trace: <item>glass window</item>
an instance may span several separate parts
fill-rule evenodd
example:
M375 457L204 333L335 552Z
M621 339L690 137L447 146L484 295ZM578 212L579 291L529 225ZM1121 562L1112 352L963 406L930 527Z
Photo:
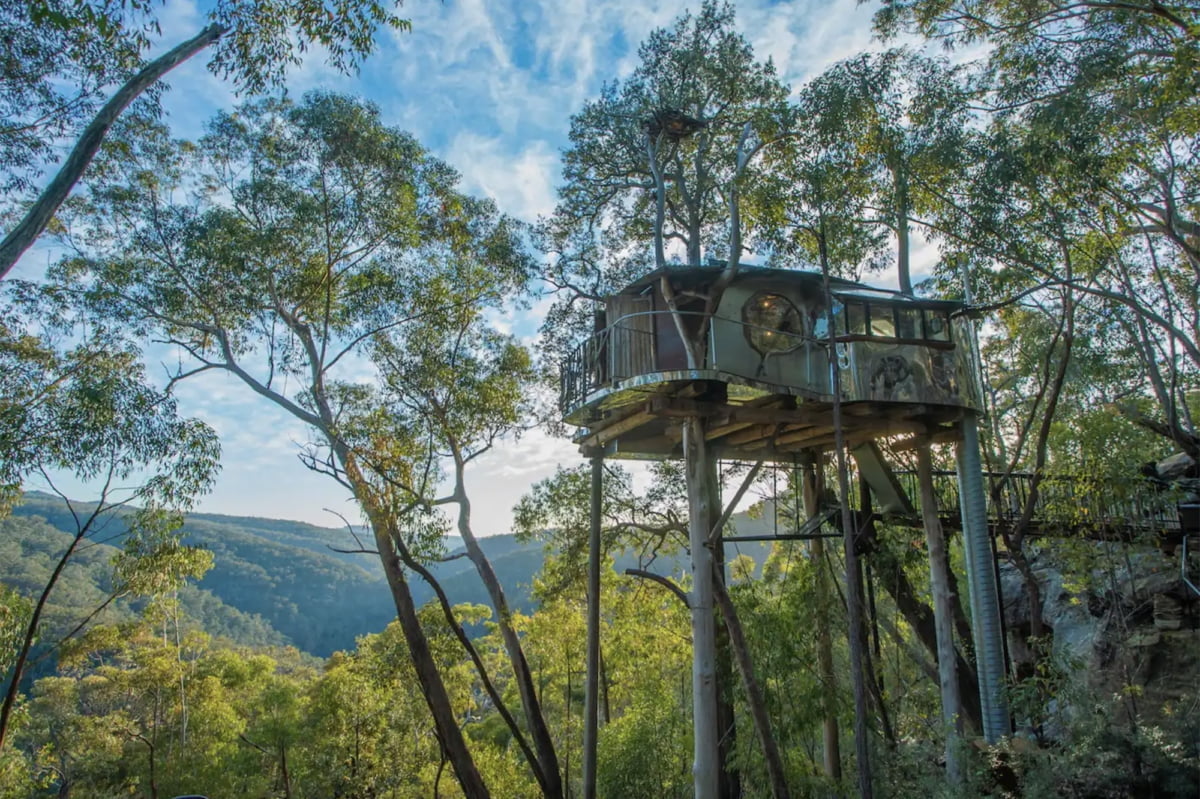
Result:
M946 312L926 308L925 313L925 338L936 341L950 341L949 324L949 320Z
M896 308L897 330L898 337L902 339L922 339L922 321L921 308L900 306Z
M752 347L760 353L785 352L795 348L802 342L804 333L802 317L796 306L784 296L765 291L752 296L743 307L746 337Z
M867 335L866 310L866 306L860 302L848 301L846 304L846 333L849 335Z
M874 303L869 306L870 316L870 335L876 337L895 338L896 332L892 306Z

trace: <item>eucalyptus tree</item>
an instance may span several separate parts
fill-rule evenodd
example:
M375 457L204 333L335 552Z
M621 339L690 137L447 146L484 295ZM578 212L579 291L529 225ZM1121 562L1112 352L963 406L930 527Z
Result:
M1189 395L1200 382L1196 344L1199 275L1191 230L1196 182L1196 64L1195 8L1152 3L886 2L876 21L885 34L908 28L957 48L986 44L973 78L981 121L969 133L959 181L928 186L933 199L923 220L946 256L943 283L959 286L961 265L995 317L999 338L985 349L992 372L993 468L1007 475L1019 468L1033 472L1029 490L1018 505L1014 523L1002 527L1006 553L1022 575L1031 601L1030 648L1035 659L1047 656L1041 616L1041 586L1034 568L1029 526L1050 469L1076 470L1051 449L1080 418L1095 426L1099 403L1135 400L1124 408L1137 422L1162 432L1179 446L1200 455ZM1144 411L1147 400L1156 403L1165 422L1151 419ZM1136 468L1134 449L1124 450L1127 474ZM1095 379L1075 361L1082 348ZM1068 444L1065 451L1083 455L1079 444ZM1120 386L1109 381L1113 373L1123 374Z
M13 711L46 606L65 568L82 546L102 533L110 518L120 510L131 535L115 576L116 592L152 593L175 586L185 576L205 567L169 533L180 525L176 511L189 507L195 496L207 490L215 477L219 449L214 432L199 421L178 417L174 399L149 385L137 350L102 326L81 332L63 320L46 322L43 337L28 333L28 313L40 314L46 307L36 289L6 293L5 320L0 326L0 473L5 505L13 500L28 479L37 478L62 495L55 482L65 473L96 487L97 500L84 506L65 499L76 526L73 536L22 619L11 663L6 663L4 700L0 710L0 748L4 747Z
M668 558L688 544L690 508L686 502L686 470L671 462L658 462L652 470L653 481L647 488L635 490L629 472L619 467L607 466L600 503L601 560L608 561L623 556L636 556L638 568L626 568L625 574L660 584L686 607L693 608L687 592L670 576L657 573L651 567L659 558ZM560 598L578 584L585 567L585 546L591 525L590 510L591 489L590 467L560 471L535 485L515 509L517 534L526 538L541 538L554 553L544 568L540 590L545 598ZM745 631L722 575L718 570L713 579L715 603L729 639L727 656L736 665L747 706L762 752L772 796L786 796L790 793L782 754L767 713L763 683L755 670ZM741 478L741 485L723 510L717 524L725 526L733 509L761 474L759 465L746 470L736 466L720 478ZM597 677L604 685L603 695L609 695L604 666ZM732 730L722 722L722 736L729 739ZM733 685L721 685L723 693L731 697ZM736 741L731 739L726 742L731 752Z
M411 429L423 431L434 455L442 456L429 465L433 470L444 460L449 492L439 496L435 490L442 481L427 471L418 480L403 487L412 502L454 509L456 530L485 587L496 613L496 624L508 657L533 745L530 765L545 796L560 797L564 792L557 752L541 708L541 701L503 588L474 531L471 500L467 487L467 468L480 456L491 450L500 438L530 423L534 416L533 387L535 375L529 353L511 337L490 328L479 305L462 303L439 314L416 319L400 338L387 332L377 336L373 345L373 360L380 367L388 416ZM512 729L514 736L521 740L521 731Z
M911 240L913 216L935 204L939 186L954 182L961 160L969 116L967 88L960 75L943 62L892 49L882 54L864 54L834 66L811 84L813 108L822 116L821 127L835 130L856 144L868 170L865 222L879 223L896 239L895 258L900 292L913 295ZM937 515L932 488L930 444L924 441L918 445L917 464L922 496L921 504L928 548L944 715L947 729L947 770L953 783L959 780L954 728L962 723L952 626L957 597L952 591L945 538Z
M616 286L638 267L662 268L672 261L700 266L706 257L724 259L731 279L755 229L742 195L754 185L761 151L792 132L793 115L773 65L756 61L751 47L735 29L733 6L707 1L697 15L685 14L670 28L653 31L639 49L639 63L630 78L604 86L600 96L572 117L559 203L542 230L548 247L558 255L548 278L568 295L595 296L599 290ZM703 337L684 336L693 362ZM710 314L719 297L712 296L701 305ZM652 262L641 255L651 247Z
M198 145L171 141L163 126L141 120L112 146L112 156L69 216L66 241L76 250L53 271L65 290L95 312L172 346L179 362L172 381L216 371L233 376L252 392L304 422L311 437L302 457L307 466L327 474L351 492L368 524L434 726L466 796L487 796L415 608L401 556L434 552L443 529L427 498L439 445L410 415L390 415L388 389L374 380L387 363L371 361L374 353L420 354L421 332L467 308L475 314L498 308L525 285L530 269L520 225L498 213L492 203L460 194L457 172L426 153L409 135L383 125L376 107L345 97L314 92L300 101L265 100L217 116Z
M1003 153L1014 145L1035 156L1024 163L1080 212L1079 232L1090 240L1069 283L1081 304L1104 308L1127 319L1138 342L1147 395L1154 398L1166 420L1158 426L1181 446L1200 452L1187 394L1196 384L1200 352L1196 339L1200 252L1196 247L1195 197L1199 178L1195 127L1200 51L1197 9L1189 4L1095 2L1079 5L1043 2L888 0L876 17L883 34L911 30L959 48L985 43L987 50L976 81L982 92L978 106L990 114L997 133L988 143L1010 165L1007 173L993 171L999 186L976 179L973 183L985 196L1004 191L1010 212L1004 231L991 224L990 241L972 240L971 246L990 255L1020 234L1020 221L1038 222L1012 178L1018 174ZM1066 278L1051 262L1030 260L1023 264L1033 283L1065 285ZM979 224L958 202L959 224ZM995 157L986 149L978 155L983 170Z
M859 187L867 191L863 223L881 225L896 239L895 256L900 291L912 295L911 238L913 221L937 199L932 189L950 180L960 166L966 126L970 119L969 96L961 68L952 68L945 62L901 50L890 50L882 53L862 54L834 65L811 83L812 105L821 118L820 126L836 130L856 145L867 169L867 181Z
M61 168L0 243L0 278L7 274L25 250L36 240L96 155L110 129L129 105L143 96L154 100L162 79L176 67L208 48L213 52L208 68L241 91L257 92L278 85L289 66L298 64L308 47L322 47L331 66L343 72L353 71L374 48L378 28L408 29L410 23L395 14L392 3L373 0L328 4L313 0L219 0L205 8L207 25L183 42L147 61L145 56L155 44L160 25L155 2L147 0L114 3L97 0L68 4L42 1L8 4L0 12L5 35L0 42L0 168L5 174L0 183L7 189L32 187L45 160L54 160L53 150L64 137L77 139ZM119 83L114 93L100 106L103 93Z
M810 124L806 137L787 140L767 154L776 169L766 190L778 219L772 234L776 250L783 256L817 263L828 286L831 275L852 273L870 263L884 242L881 234L858 223L864 215L871 164L861 157L857 144L844 134L836 117L824 117L828 84L837 83L837 76L822 76L806 86L798 104L798 113ZM841 506L849 635L850 675L854 695L856 768L860 796L871 797L873 789L867 726L863 593L858 558L857 534L850 514L848 472L841 417L840 392L834 392L832 423L835 431L834 460ZM839 385L837 351L830 351L832 385ZM833 307L827 308L826 330L833 332Z
M770 63L758 63L748 42L735 30L733 7L708 1L696 15L682 15L672 27L652 32L640 47L638 65L628 79L608 85L571 120L571 143L564 155L564 181L554 215L541 226L545 246L556 255L548 280L564 288L565 296L551 319L581 321L570 313L583 287L593 299L621 283L631 270L649 266L662 271L671 260L699 266L706 256L724 258L723 274L703 297L677 297L668 273L662 273L661 286L691 369L704 362L707 324L756 230L744 196L754 185L762 151L793 132L787 93ZM712 542L722 510L717 507L715 465L704 444L704 421L698 417L683 420L694 581L690 598L693 617L694 670L695 786L698 797L716 796L718 754Z

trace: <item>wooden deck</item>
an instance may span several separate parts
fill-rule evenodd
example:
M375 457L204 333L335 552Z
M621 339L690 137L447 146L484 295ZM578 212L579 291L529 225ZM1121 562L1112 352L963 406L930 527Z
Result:
M601 453L607 457L661 459L681 456L682 419L698 416L704 420L707 441L720 459L791 463L801 451L821 451L834 446L833 403L762 392L731 397L726 383L684 380L632 389L574 436L585 455ZM886 437L905 436L933 436L938 440L951 440L956 433L953 425L961 418L962 408L879 402L843 403L843 428L848 446Z

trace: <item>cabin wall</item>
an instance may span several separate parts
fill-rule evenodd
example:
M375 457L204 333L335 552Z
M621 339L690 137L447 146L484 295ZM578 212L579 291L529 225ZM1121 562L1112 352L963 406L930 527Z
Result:
M847 402L892 402L982 409L980 375L972 353L969 321L948 317L955 304L910 302L881 292L866 290L835 293L834 311L841 398ZM697 369L729 375L731 385L744 385L743 398L771 391L823 402L832 400L825 293L819 276L742 275L725 290L712 322L705 360ZM638 294L620 294L607 299L604 316L608 327L596 339L596 385L662 382L681 379L688 368L686 354L677 326L657 284ZM684 314L683 325L694 328L701 316ZM700 300L694 300L684 311L700 311Z
M802 395L818 398L829 395L828 362L824 347L817 341L815 331L824 334L825 305L819 284L789 283L751 278L734 282L724 293L713 324L709 367L750 380L780 386ZM780 297L790 305L783 332L771 331L755 323L750 303L769 301L777 304Z
M606 312L609 323L609 339L606 343L609 369L609 378L619 380L656 371L656 336L653 300L648 296L614 295L608 299Z
M687 369L687 357L685 348L668 305L659 288L656 285L652 296L655 309L654 320L657 344L657 363L659 371L677 371Z

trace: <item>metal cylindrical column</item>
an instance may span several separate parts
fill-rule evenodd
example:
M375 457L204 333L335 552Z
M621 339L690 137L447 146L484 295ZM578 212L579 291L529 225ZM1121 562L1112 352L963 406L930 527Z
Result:
M587 632L585 708L583 755L583 799L595 799L596 793L600 640L600 608L601 510L603 458L597 455L592 458L589 545L589 558L587 584L588 601L587 616Z
M976 656L984 736L990 744L1011 732L1004 688L1005 667L1002 613L992 551L990 544L976 415L968 412L962 422L963 438L957 448L958 478L974 641Z

